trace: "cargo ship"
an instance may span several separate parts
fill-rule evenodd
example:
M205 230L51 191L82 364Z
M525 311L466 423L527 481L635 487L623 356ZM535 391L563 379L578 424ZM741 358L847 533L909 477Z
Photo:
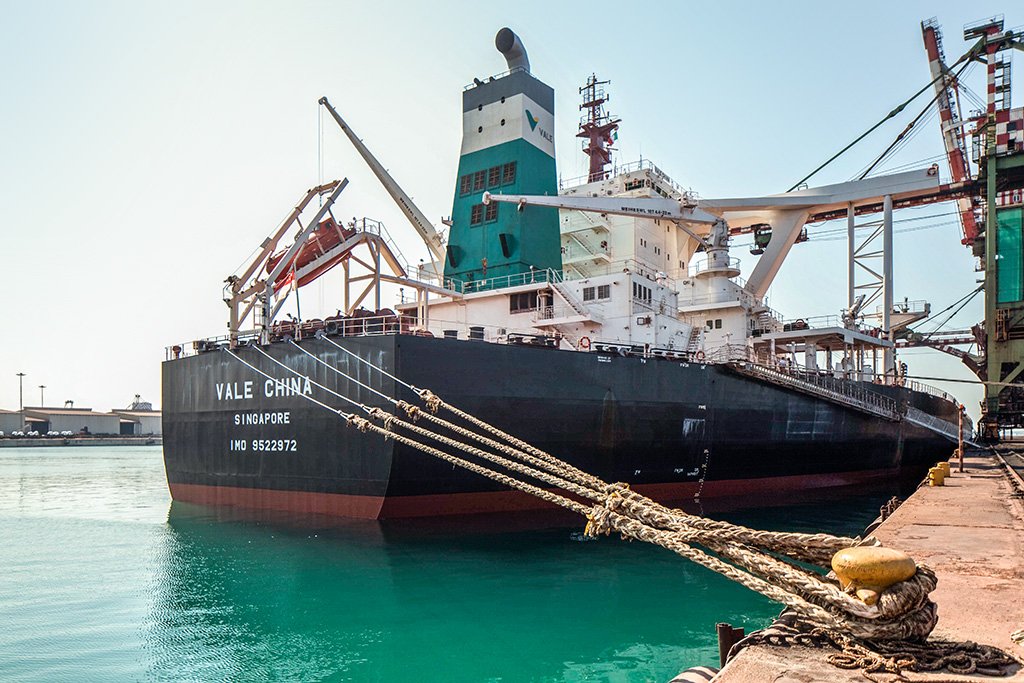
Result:
M963 427L961 408L952 396L909 380L896 356L895 335L930 312L927 303L893 300L891 242L893 209L932 201L943 192L935 167L762 197L702 199L647 161L616 166L611 157L619 121L606 112L606 83L591 75L582 89L580 133L590 172L578 181L559 182L554 155L554 91L532 74L524 45L510 29L501 29L495 41L508 69L463 91L463 140L447 236L430 222L325 98L321 103L379 179L422 239L430 259L410 267L382 224L367 218L338 222L332 209L348 180L331 181L310 189L248 264L225 281L229 335L170 346L162 370L164 453L168 485L174 500L374 519L533 509L545 504L395 442L349 428L337 413L347 401L394 411L386 397L418 401L409 386L427 388L457 407L608 481L620 481L663 501L742 495L785 497L793 492L888 479L901 472L917 471L948 456ZM768 306L764 296L792 247L807 237L806 224L849 215L852 241L855 216L881 214L882 272L874 290L851 280L848 305L834 319L786 318ZM289 295L340 265L345 282L336 316L277 319ZM745 278L730 251L731 238L752 235L757 264ZM389 285L401 287L401 299L388 308L380 298ZM285 247L285 235L294 228L299 235Z

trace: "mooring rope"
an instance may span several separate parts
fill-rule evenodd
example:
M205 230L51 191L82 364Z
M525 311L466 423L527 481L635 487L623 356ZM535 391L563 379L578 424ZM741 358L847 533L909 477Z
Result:
M681 510L668 508L631 490L625 484L610 484L561 460L446 402L429 390L418 388L397 378L383 369L322 335L320 339L409 389L423 400L429 411L424 411L404 401L391 401L407 412L411 420L428 419L465 437L482 442L485 437L436 417L437 411L442 408L462 419L511 445L516 451L503 451L512 457L523 459L527 454L545 463L543 467L570 480L608 492L616 490L624 497L661 514L658 523L673 528L681 523L695 528L718 531L731 541L762 548L770 546L797 559L817 563L828 562L836 551L865 542L858 539L832 536L828 534L811 534L757 530L692 515ZM324 363L330 370L347 379L363 385L339 368ZM488 445L495 447L494 441L488 441ZM314 356L303 349L307 355Z
M808 629L835 630L864 642L924 640L936 624L936 608L928 596L937 583L933 571L920 564L914 576L883 591L876 605L868 605L841 589L836 580L797 565L792 560L808 562L827 570L830 557L837 551L865 541L828 535L761 531L695 516L661 505L619 483L611 485L443 401L429 390L414 387L323 336L320 338L413 391L427 405L427 411L389 395L357 379L292 343L321 365L379 397L395 408L395 413L357 401L315 381L256 347L258 354L365 413L366 418L339 410L306 394L297 395L341 417L346 424L366 433L375 433L512 488L570 510L588 518L587 533L592 536L617 530L625 538L647 541L670 550L789 607ZM486 432L489 436L459 426L436 415L441 408ZM460 451L483 462L475 462L423 442L423 438L448 449ZM226 349L228 354L264 377L276 379ZM414 423L421 419L460 438L454 438ZM730 561L727 562L692 545L696 543ZM555 490L529 483L523 477L545 484ZM842 646L847 655L861 645Z

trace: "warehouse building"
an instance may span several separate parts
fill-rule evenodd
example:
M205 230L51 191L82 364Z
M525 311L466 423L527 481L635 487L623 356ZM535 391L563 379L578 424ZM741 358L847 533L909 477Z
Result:
M32 430L45 434L50 431L70 431L77 434L116 435L121 434L120 425L120 416L113 412L105 413L97 412L87 408L68 408L30 407L26 406L24 410L26 421Z
M120 435L162 435L162 413L158 410L126 409L116 409L112 411L120 417Z
M0 409L0 431L9 436L13 431L22 430L24 425L20 412Z

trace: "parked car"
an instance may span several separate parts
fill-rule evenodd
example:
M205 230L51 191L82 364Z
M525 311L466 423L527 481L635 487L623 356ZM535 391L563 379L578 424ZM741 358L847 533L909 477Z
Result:
M29 437L39 437L39 432L36 430L32 430L27 433L28 438Z
M60 435L59 431L51 430L46 433L47 438L48 437L56 437L60 436Z
M71 431L69 430L65 430L60 432L60 436L65 437L70 437L74 435L75 434Z
M25 436L24 432L19 430L17 430L12 432L11 436L14 437L21 437Z

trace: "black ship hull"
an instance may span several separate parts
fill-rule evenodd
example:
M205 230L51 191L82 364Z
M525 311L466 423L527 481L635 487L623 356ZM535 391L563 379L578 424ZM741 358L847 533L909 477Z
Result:
M627 481L636 489L663 500L682 500L700 490L702 497L772 494L844 485L892 476L904 468L923 468L950 455L950 440L908 420L887 420L822 399L736 374L719 365L401 335L340 338L333 340L412 385L431 389L446 401L608 481ZM538 508L546 504L396 442L349 428L339 416L306 399L306 395L350 413L353 407L315 387L316 382L365 404L392 409L382 398L341 376L287 344L271 344L262 350L313 381L308 385L250 348L238 349L239 357L280 381L268 380L225 351L212 351L163 363L164 458L171 496L179 501L369 518L405 517ZM303 340L302 348L382 393L419 402L409 390L322 340ZM876 390L932 416L956 423L956 405L942 398L902 388L879 386Z

